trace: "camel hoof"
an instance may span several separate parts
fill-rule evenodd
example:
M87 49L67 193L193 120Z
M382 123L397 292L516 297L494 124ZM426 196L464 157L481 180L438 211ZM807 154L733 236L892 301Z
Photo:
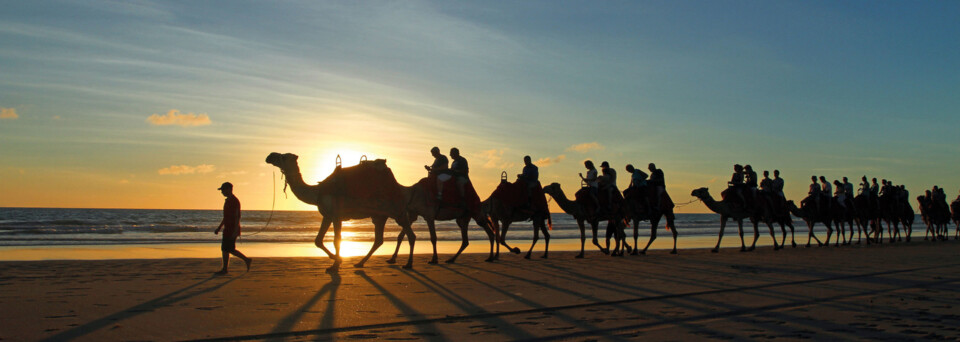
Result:
M577 259L583 259L584 257L584 255L582 254L580 254L574 257Z
M404 269L412 269L413 267L413 265L408 263L409 264L407 264L401 267Z
M331 266L324 271L329 274L333 274L338 273L339 269L339 266Z
M496 259L492 257L485 259L485 262L494 262Z
M610 253L609 249L601 249L601 252L605 254L605 255L609 255Z
M391 258L386 261L386 263L390 264L394 264L396 263L396 259L395 258Z
M675 249L671 251L670 254L676 255L677 253L678 255L677 249L676 251Z
M356 268L364 268L364 263L358 263L353 266Z
M545 254L541 256L541 258L546 259L549 257L547 256L549 255Z
M792 243L792 247L795 248L798 246L796 243Z
M629 254L633 255L638 255L642 254L637 250L635 250L631 253Z
M511 249L510 251L515 254L520 254L521 252L521 250L520 249L515 247L516 248Z
M450 264L451 264L455 263L455 259L448 259L450 260L446 260L445 263Z
M434 259L430 261L429 260L428 264L438 264L438 260Z
M712 249L711 252L713 253L717 253L720 251L716 248L714 249Z
M530 258L531 260L531 256L530 254L526 254L524 258L529 260Z

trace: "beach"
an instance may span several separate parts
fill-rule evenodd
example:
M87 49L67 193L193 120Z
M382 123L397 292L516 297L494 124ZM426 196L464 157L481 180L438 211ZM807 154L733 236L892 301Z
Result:
M495 263L482 262L486 254L463 254L456 264L427 265L429 255L415 255L415 269L407 270L385 263L387 256L374 256L363 269L353 267L356 257L347 258L338 274L326 274L329 259L316 257L255 258L252 270L246 273L240 260L233 260L229 276L212 276L221 264L217 257L168 259L0 261L0 339L5 341L38 340L334 340L371 339L394 340L540 340L865 339L910 340L960 337L960 316L955 306L960 305L960 262L954 260L960 241L910 243L773 250L767 246L746 254L727 247L715 255L704 249L681 250L678 256L659 249L642 256L610 257L590 249L584 259L573 259L573 252L553 252L548 259L505 254Z

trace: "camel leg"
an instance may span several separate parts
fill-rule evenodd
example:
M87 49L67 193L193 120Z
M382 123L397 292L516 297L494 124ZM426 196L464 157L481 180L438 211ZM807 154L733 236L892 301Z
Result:
M577 222L580 233L581 246L581 250L580 253L574 258L582 258L584 257L585 245L586 236L585 235L585 224L583 219L577 219Z
M765 222L768 227L772 240L774 244L774 250L778 250L781 248L777 243L772 223L769 221L765 221ZM754 245L758 239L758 234L755 234Z
M382 245L384 237L384 231L387 218L383 217L375 217L372 219L375 229L375 240L368 253L361 261L354 265L355 267L359 268L363 268L365 264L377 249ZM412 234L409 238L413 239ZM335 221L335 229L337 228Z
M497 243L495 234L490 221L486 218L479 216L474 218L475 223L485 230L483 231L487 234L490 246L490 252L488 258L484 261L491 262L495 260L494 251L494 247Z
M413 233L411 222L407 221L400 221L396 222L401 225L401 231L405 231L410 245L409 255L407 263L402 267L405 269L412 269L413 265L413 260L414 250L416 238L414 231ZM377 240L382 242L383 236L383 227L385 224L386 220L385 218L383 222L380 226L379 234Z
M785 246L786 232L786 228L784 222L779 222L779 224L781 227L782 238L780 244L781 246Z
M502 221L502 228L499 243L512 253L517 254L521 253L521 250L517 247L513 247L509 246L506 242L506 235L510 226L512 222L508 221Z
M721 225L719 233L718 240L717 244L714 249L711 250L711 252L716 253L718 253L724 232L727 218L725 217L721 217Z
M640 254L645 254L648 249L652 244L655 239L657 238L658 228L658 222L651 222L651 234L647 244L646 245Z
M324 217L322 221L320 230L315 240L315 245L325 252L334 262L326 271L329 273L334 273L338 271L342 260L338 255L336 255L326 248L323 241L326 234L330 226L333 222L332 215L331 218Z
M397 240L397 242L394 253L393 253L391 258L386 261L389 264L395 264L400 248L405 237L405 233L401 231L398 235Z
M616 221L616 231L619 236L620 240L622 241L622 245L624 249L624 254L631 252L631 247L626 238L625 223L622 219ZM637 246L636 241L634 246Z
M811 245L811 240L813 237L813 230L814 228L813 223L809 222L811 221L806 221L808 228L809 233L808 236L808 241L805 247L809 248Z
M741 248L741 252L746 252L747 250L745 246L744 237L743 226L743 220L741 219L742 220L738 220L738 231L741 242L742 247Z
M435 224L435 220L431 219L425 219L428 227L428 231L430 236L430 240L432 245L433 253L432 259L427 263L431 264L438 264L437 245L437 237Z
M609 254L610 253L609 249L604 247L599 244L598 234L599 222L597 221L589 221L592 230L593 236L593 244L598 248L605 254Z
M532 251L539 239L539 234L540 232L538 228L534 222L533 233L534 233L533 238L532 244L531 244L530 248L524 258L526 259L530 259Z
M610 242L611 238L613 235L613 233L610 226L608 221L605 232L605 249L611 252L610 253L610 254L615 256L617 252L617 249L610 249Z
M545 250L543 255L542 258L548 258L550 235L547 228L546 224L545 224L541 222L540 226L540 230L541 230L544 236Z
M787 221L786 223L790 229L791 235L792 247L795 248L797 247L797 243L795 241L795 228L790 221Z
M827 228L827 236L825 240L827 245L829 246L831 239L833 235L833 229L829 223L824 224Z
M673 241L673 248L671 252L669 253L673 254L677 254L677 247L678 233L676 228L674 224L674 220L672 216L672 214L669 215L671 216L667 216L667 221L666 228L672 233Z
M466 249L469 244L468 232L469 218L458 218L456 221L460 228L462 240L461 246L457 253L452 257L445 263L454 263L461 253Z
M634 246L639 246L638 242L639 228L638 222L634 220L633 232L634 242ZM645 254L647 248L645 247L642 252L635 248L631 254L634 255ZM651 233L651 239L649 243L648 241L647 247L649 247L650 243L655 237L655 227Z

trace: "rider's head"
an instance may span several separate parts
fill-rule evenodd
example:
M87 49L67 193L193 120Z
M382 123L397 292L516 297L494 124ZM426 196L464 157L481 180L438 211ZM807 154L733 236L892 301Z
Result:
M530 165L531 163L531 157L529 156L524 156L523 160L524 160L525 165Z
M780 172L778 171L780 170L774 170L774 175L775 177L779 177Z
M763 174L765 178L769 177L769 171L765 170L764 169Z
M430 151L433 156L436 156L440 154L440 150L439 148L435 146Z
M631 173L635 171L635 169L633 165L631 164L627 164L626 166L626 170Z
M847 183L848 182L848 178L846 177L844 177L842 178L844 183Z
M607 161L604 161L601 163L601 167L604 168L609 168L609 163Z
M741 172L743 170L743 166L742 166L739 164L735 164L734 167L735 172Z
M749 165L747 165L743 168L748 171L752 171L752 166L748 164Z
M811 179L815 184L817 181L817 177L818 176L814 175L812 177L811 175Z
M450 154L452 157L456 157L460 155L459 150L459 149L455 147L450 149Z
M656 165L653 163L649 163L648 168L652 173L655 169L656 171Z
M594 169L594 165L592 161L591 160L588 160L584 161L584 166L588 169Z

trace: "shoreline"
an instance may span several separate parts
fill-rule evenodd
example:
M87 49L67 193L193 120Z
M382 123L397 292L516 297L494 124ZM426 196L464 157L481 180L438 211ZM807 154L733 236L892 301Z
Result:
M81 245L9 246L0 246L0 261L91 260L114 260L220 258L220 242L198 242L190 243L99 244ZM238 242L237 248L248 256L257 258L272 257L308 257L327 258L326 254L312 243L306 242ZM716 236L693 236L685 237L681 235L678 239L678 252L713 248L716 243ZM373 242L345 241L341 243L341 257L353 257L366 255ZM580 250L580 239L552 239L550 243L550 252L567 252ZM478 254L487 255L489 248L489 240L472 240L462 254ZM661 251L673 249L673 241L669 234L661 234L650 247L649 251ZM461 241L437 241L438 255L454 255L461 245ZM432 246L428 239L418 238L414 251L415 255L432 254ZM374 254L375 256L392 255L396 245L396 239L388 239ZM723 239L721 249L739 248L739 236L728 232ZM520 248L524 253L530 248L531 240L506 240L510 246ZM769 236L761 234L756 247L770 249L772 242ZM583 250L588 254L601 252L592 243L592 238L588 237ZM543 253L545 241L541 238L532 252L535 256ZM405 241L400 250L398 258L403 259L409 252L409 246ZM647 242L647 237L641 237L638 242L642 248ZM511 254L502 245L500 254ZM329 242L324 242L331 250L333 244ZM600 238L600 244L604 246L604 240ZM633 240L629 239L629 244L633 247ZM786 243L790 245L789 235ZM748 245L751 239L746 237Z

